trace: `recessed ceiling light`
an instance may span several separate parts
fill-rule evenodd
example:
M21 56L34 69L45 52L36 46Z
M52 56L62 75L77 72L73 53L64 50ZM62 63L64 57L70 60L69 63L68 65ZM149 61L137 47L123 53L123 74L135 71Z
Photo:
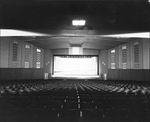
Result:
M84 26L86 23L86 21L84 20L72 20L72 25L75 26Z

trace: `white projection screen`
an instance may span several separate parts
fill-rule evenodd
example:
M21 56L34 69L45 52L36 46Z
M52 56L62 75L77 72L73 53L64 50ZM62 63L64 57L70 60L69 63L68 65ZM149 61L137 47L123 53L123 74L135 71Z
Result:
M99 59L98 55L68 55L54 55L53 58L53 76L56 77L60 77L58 76L63 77L97 77L99 74L98 57Z

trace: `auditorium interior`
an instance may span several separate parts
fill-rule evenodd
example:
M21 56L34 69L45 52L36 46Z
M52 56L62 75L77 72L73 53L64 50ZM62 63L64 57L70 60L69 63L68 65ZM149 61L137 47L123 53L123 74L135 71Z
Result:
M0 122L150 122L150 0L1 0L0 7Z

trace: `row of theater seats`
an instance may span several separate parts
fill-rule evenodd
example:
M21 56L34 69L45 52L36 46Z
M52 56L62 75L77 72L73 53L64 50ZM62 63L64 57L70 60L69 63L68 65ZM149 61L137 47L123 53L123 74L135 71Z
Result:
M150 103L149 84L129 82L115 81L84 80L69 80L53 79L51 80L39 80L23 81L19 81L1 82L0 87L1 91L0 104L0 122L21 122L19 121L26 122L150 122ZM126 92L127 88L130 91Z
M8 80L5 84L5 82L0 82L0 93L3 94L20 94L27 93L44 91L48 91L53 89L57 90L62 88L63 89L74 89L74 90L78 89L81 91L89 90L90 91L100 91L122 93L126 93L126 94L130 93L139 94L150 94L150 85L138 84L130 82L132 83L130 83L115 81L88 81L88 82L83 80L77 81L72 81L74 80L69 81L59 80L52 80L48 81L42 80L31 80L33 81L27 80L29 81L19 81L14 82L10 81L9 83Z

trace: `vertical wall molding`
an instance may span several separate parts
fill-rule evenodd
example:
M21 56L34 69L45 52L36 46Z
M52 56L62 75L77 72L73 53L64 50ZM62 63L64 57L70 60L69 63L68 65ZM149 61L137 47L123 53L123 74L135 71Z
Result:
M7 38L0 37L1 41L1 56L0 61L1 59L1 63L0 67L3 68L8 68L9 66L9 49L8 51L9 47L9 39Z
M111 64L110 68L112 69L116 69L116 49L115 48L111 50L110 51L110 66Z
M143 46L141 39L134 39L133 41L129 43L130 45L130 57L131 69L143 69L143 48L142 44ZM135 57L137 61L137 57L139 61L137 62L135 61ZM137 54L136 56L135 54L136 52L134 51L138 51ZM134 50L137 49L139 50ZM136 46L137 44L137 48Z
M131 52L130 43L125 44L127 45L127 69L131 69Z
M108 69L111 69L111 57L110 59L111 55L111 50L108 50Z
M44 52L44 56L43 54L44 58L43 56L44 62L43 60L44 73L48 73L48 77L51 77L51 73L52 69L51 62L52 58L51 60L52 56L51 50L45 50L47 49L43 50Z
M119 64L120 60L119 55L120 51L119 53L119 47L116 47L116 49L115 47L116 52L115 56L116 54L115 59L115 65L116 69L119 69Z
M102 74L107 74L108 72L108 55L107 57L108 51L106 50L102 50L104 51L100 51L99 56L99 65L100 63L99 68L99 73Z
M24 54L25 50L24 46L25 48L25 42L22 42L21 48L22 52L22 56L21 54L22 59L21 64L21 68L24 68L24 64L25 56Z
M1 36L0 38L0 69L1 67Z
M29 45L31 46L30 55L30 68L33 68L34 66L34 46L33 45Z
M150 69L150 40L148 39L144 39L142 40L143 44L143 69Z

